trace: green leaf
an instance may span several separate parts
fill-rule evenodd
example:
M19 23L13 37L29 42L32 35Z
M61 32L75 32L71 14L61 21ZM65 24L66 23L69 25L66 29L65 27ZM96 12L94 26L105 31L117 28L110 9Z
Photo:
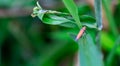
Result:
M71 19L68 19L64 17L53 14L48 14L42 15L44 14L40 15L42 14L38 14L38 16L42 21L43 23L48 24L54 25L58 25L62 26L75 28L76 27L77 29L77 26L75 22L70 20Z
M94 17L87 15L81 15L80 18L81 22L88 22L95 23L96 21Z
M107 2L110 0L102 0L102 4L104 8L107 19L109 23L110 29L112 33L115 37L118 37L119 35L119 33L117 29L117 26L116 26L114 18L110 9L110 5L109 7L110 4Z
M56 25L67 22L73 22L63 17L60 17L55 15L49 14L51 15L47 15L46 18L43 18L44 23L55 25Z
M47 10L43 10L39 4L37 2L37 7L36 7L32 10L35 10L33 12L33 16L37 16L41 19L43 23L47 24L56 25L65 26L63 27L77 28L78 27L75 21L71 16L70 14L66 13L59 12L57 11ZM96 20L92 17L88 15L82 15L78 18L82 20L81 21L82 25L86 26L91 29L92 28L93 29L97 29L96 24ZM78 16L74 17L77 18L77 17Z
M81 66L103 66L103 60L102 55L99 50L98 50L91 37L89 34L85 34L82 38L78 40L79 47L79 51L80 55L79 53L80 57L80 62Z
M71 28L77 28L77 26L75 22L70 19L72 19L70 15L68 13L64 13L56 11L48 10L43 10L40 6L40 4L39 6L37 2L37 8L36 6L33 10L33 12L32 16L36 16L39 17L39 18L43 23L48 24L54 25L58 25Z
M113 47L112 48L112 49L108 56L106 60L106 66L110 66L112 63L113 59L115 56L115 54L118 47L119 49L120 45L120 35L115 42Z
M95 29L98 30L97 27L96 23L91 23L81 22L83 26L86 26L91 29Z
M81 22L83 26L87 26L88 28L98 30L97 27L96 21L94 17L87 15L81 15L80 18Z
M78 9L73 0L63 0L63 4L64 3L66 7L69 11L76 22L79 28L83 27L82 26L82 23L81 25L80 20L78 14Z
M114 45L114 43L116 38L114 37L112 36L114 35L110 36L112 35L102 31L101 35L101 39L102 47L105 51L110 52ZM120 55L120 46L118 49L117 47L116 54L119 55Z

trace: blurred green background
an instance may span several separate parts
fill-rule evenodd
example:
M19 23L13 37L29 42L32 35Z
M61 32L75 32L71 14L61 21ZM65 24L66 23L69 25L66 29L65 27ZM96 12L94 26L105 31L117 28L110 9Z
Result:
M71 29L59 26L53 26L45 24L43 24L36 16L35 18L31 17L32 10L35 5L36 7L36 1L38 0L0 0L0 49L1 47L0 53L0 57L1 61L0 66L72 66L73 64L73 58L75 53L78 49L78 45L67 35L67 31ZM120 66L120 41L117 41L119 35L120 29L120 3L115 3L111 1L110 2L108 5L110 5L111 3L112 6L107 7L105 2L103 2L103 6L104 12L103 14L106 14L102 17L107 17L103 19L104 24L103 25L104 27L102 32L101 33L101 39L102 49L104 60L105 63L109 62L111 64L108 66ZM65 9L61 0L39 0L39 2L43 8L47 9L56 10L64 12L67 12L67 10ZM76 0L80 12L79 15L88 14L92 16L94 16L94 10L92 2L81 0ZM110 29L115 28L118 33L119 34L114 34L114 31ZM113 24L114 22L115 26L111 26L111 22ZM112 17L112 22L110 21ZM105 0L108 1L110 0Z

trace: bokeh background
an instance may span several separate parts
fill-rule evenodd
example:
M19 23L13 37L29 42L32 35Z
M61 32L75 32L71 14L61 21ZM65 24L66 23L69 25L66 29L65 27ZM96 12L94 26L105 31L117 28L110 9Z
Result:
M67 30L69 30L69 28L67 28L59 26L53 26L45 24L43 24L36 16L35 18L31 17L32 11L34 7L36 4L37 0L0 0L0 50L0 66L72 66L73 64L73 60L75 52L78 50L78 45L73 42L66 34ZM120 31L120 2L116 0L106 0L109 6L105 6L105 4L107 3L103 2L103 11L102 15L103 19L103 30L101 33L101 39L102 51L104 59L104 63L108 62L105 60L109 57L111 58L110 62L110 66L120 66L120 42L118 41L117 40L120 35L119 33ZM92 0L75 0L78 6L80 12L79 15L88 14L92 16L94 16L94 1ZM63 12L67 12L67 11L63 4L61 0L39 0L40 5L45 9L48 9L55 10ZM115 30L110 30L113 28ZM116 25L111 25L114 24Z

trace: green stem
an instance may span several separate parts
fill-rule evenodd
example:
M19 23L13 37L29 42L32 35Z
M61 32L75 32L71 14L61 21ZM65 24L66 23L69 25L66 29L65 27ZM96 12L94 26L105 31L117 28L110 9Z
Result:
M106 14L107 20L108 18L110 28L114 36L117 37L118 35L117 27L114 20L113 16L110 10L110 7L108 6L110 6L107 2L107 0L102 0L103 6Z
M102 25L102 12L101 5L102 7L101 2L101 0L95 0L95 12L97 24L98 29L101 30L103 26Z
M103 26L102 25L102 12L101 5L102 7L101 2L102 4L101 0L95 0L95 4L94 5L95 9L95 13L96 17L97 27L99 30L96 37L96 42L99 48L101 48L100 40L101 32Z

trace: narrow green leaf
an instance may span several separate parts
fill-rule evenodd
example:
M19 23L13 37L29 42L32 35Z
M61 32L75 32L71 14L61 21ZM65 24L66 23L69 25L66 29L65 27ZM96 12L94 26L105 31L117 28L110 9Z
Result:
M101 40L102 48L108 52L110 52L114 45L114 43L116 40L116 38L112 36L110 36L112 35L102 31L101 36ZM115 50L116 54L116 55L120 55L120 47L119 45L116 51Z
M64 27L77 28L77 26L75 22L68 19L64 17L52 14L45 14L44 16L40 14L38 16L42 21L42 22L46 24L57 25L64 26ZM41 17L42 17L42 18L41 19Z
M116 41L111 51L106 60L106 66L110 66L112 62L113 58L115 55L117 48L119 48L120 46L120 36L119 36Z
M76 22L79 28L83 27L82 26L82 23L81 25L80 20L78 14L78 9L73 0L63 0L64 3L67 8Z
M107 0L102 0L102 2L106 15L107 18L109 22L111 32L112 32L115 37L117 37L119 33L117 30L117 26L116 25L112 14L109 6L110 5Z
M81 39L78 40L79 48L80 49L79 51L80 55L79 53L80 57L80 62L81 66L103 66L103 60L101 52L98 50L91 37L89 34L84 35Z
M43 22L47 24L58 25L62 23L69 22L73 22L63 17L57 16L58 15L48 14L50 15L46 15L42 20Z

